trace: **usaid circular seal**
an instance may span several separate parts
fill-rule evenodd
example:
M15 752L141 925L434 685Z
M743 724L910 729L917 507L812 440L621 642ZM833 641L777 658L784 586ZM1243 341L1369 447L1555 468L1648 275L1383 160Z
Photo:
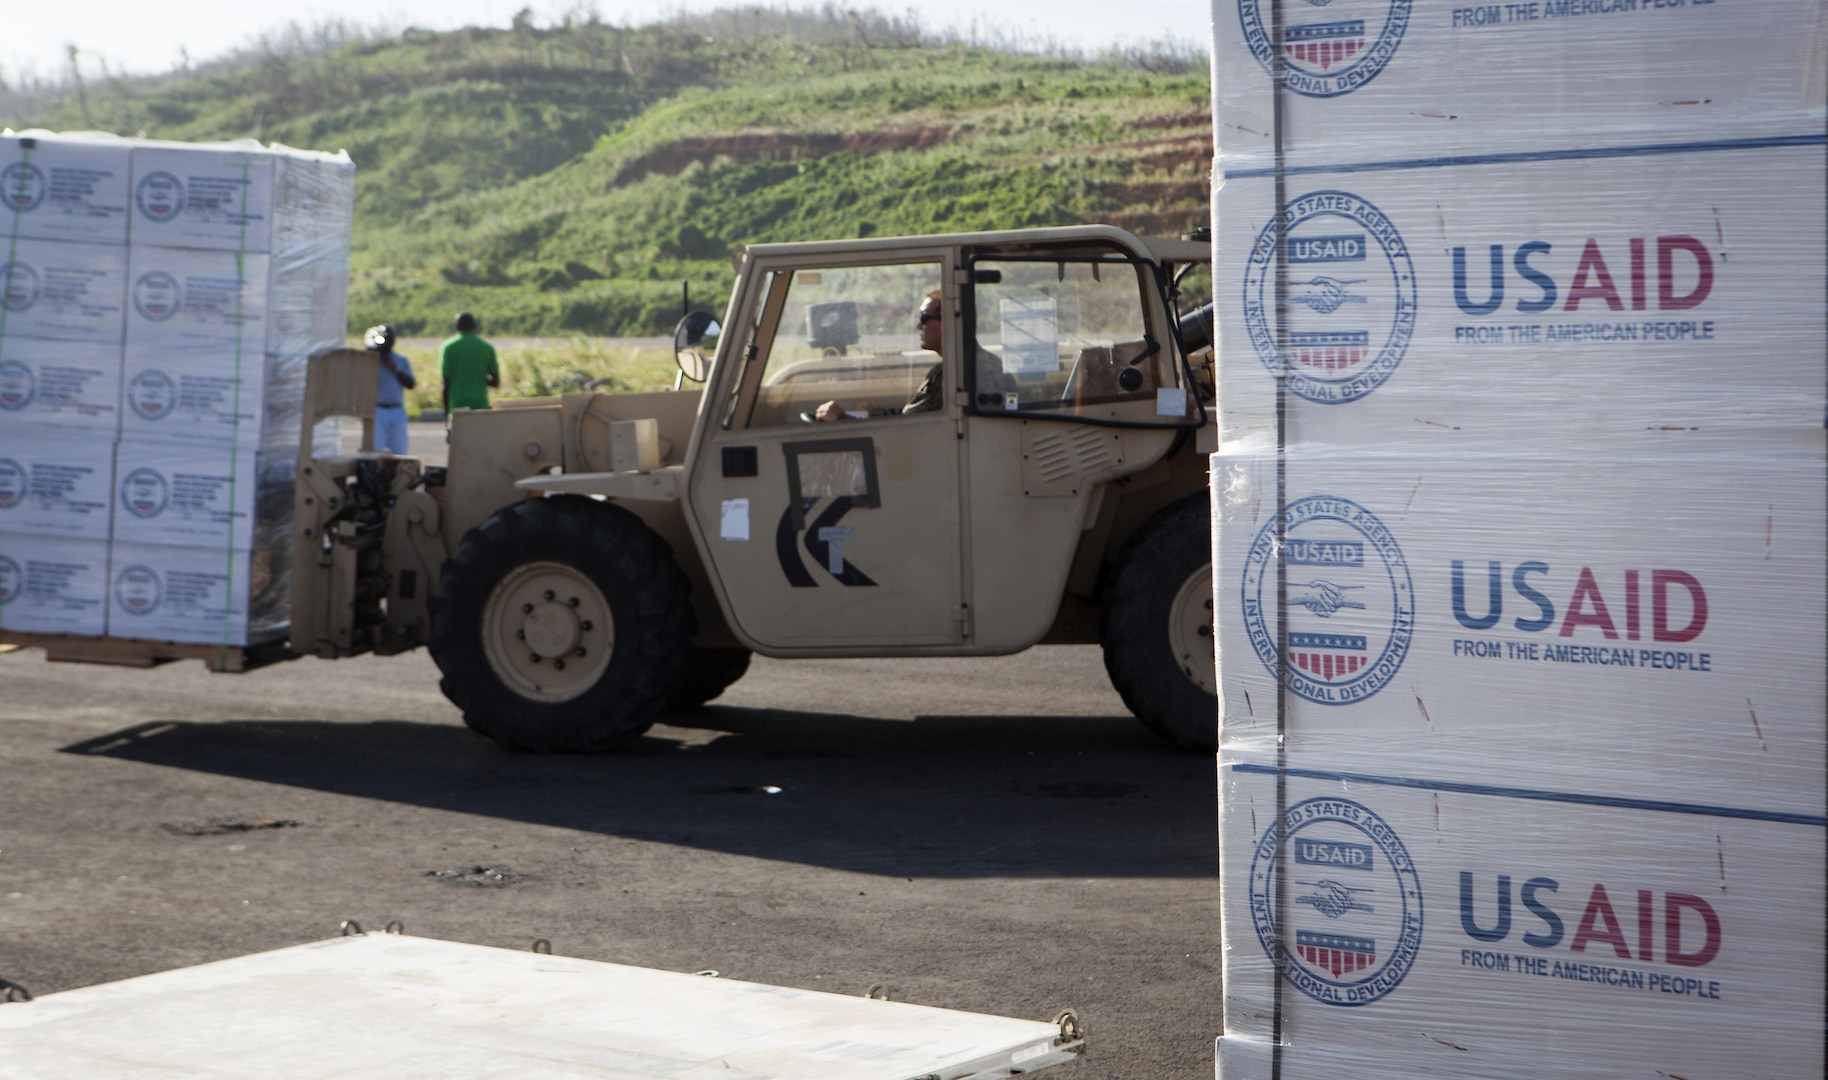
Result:
M1415 629L1414 589L1409 570L1393 535L1377 517L1348 499L1316 495L1291 503L1283 513L1283 562L1286 567L1287 605L1277 613L1277 522L1266 524L1255 537L1245 559L1241 599L1248 640L1263 664L1301 698L1330 706L1365 700L1389 683L1401 666ZM1286 619L1287 658L1278 657L1278 617Z
M0 555L0 606L17 598L23 589L24 576L18 563L6 555Z
M155 322L167 321L176 315L182 306L182 288L174 275L164 271L151 271L140 276L135 282L133 288L133 301L135 309L147 320Z
M1288 89L1308 97L1332 97L1352 92L1370 82L1393 58L1408 26L1412 0L1353 0L1335 5L1327 0L1308 0L1317 11L1296 11L1296 5L1287 5L1282 32L1282 77ZM1237 0L1245 44L1267 72L1275 74L1274 47L1266 10L1278 0Z
M41 291L40 277L32 267L24 263L13 261L0 266L0 300L7 310L16 312L27 310L38 301Z
M1415 331L1417 296L1416 274L1405 243L1390 220L1374 205L1348 192L1327 190L1311 193L1287 203L1282 216L1286 235L1286 303L1283 313L1286 353L1279 345L1275 328L1277 273L1277 223L1264 226L1251 249L1245 270L1242 303L1246 331L1261 361L1299 397L1322 404L1338 404L1363 398L1385 382L1401 362Z
M0 510L10 509L22 503L29 489L29 475L27 470L19 461L9 458L0 458Z
M126 392L127 404L134 414L150 421L160 421L172 414L178 403L177 387L171 377L158 369L145 369L138 373L129 381Z
M117 606L128 614L138 616L150 614L158 608L162 600L162 583L156 571L144 565L136 564L125 568L116 577L114 593Z
M153 468L141 467L129 472L119 484L121 506L134 516L144 519L155 518L169 506L170 489L168 481L163 474Z
M37 166L17 161L0 171L0 206L17 213L29 212L36 209L42 202L47 190L45 175Z
M1281 953L1285 977L1309 997L1329 1005L1361 1006L1392 993L1415 964L1422 938L1423 900L1417 873L1404 844L1385 820L1361 804L1338 798L1314 798L1289 807L1284 818L1285 836L1272 824L1259 840L1253 855L1249 888L1252 919L1260 944L1273 961ZM1277 875L1286 877L1287 908L1277 912Z
M30 367L17 360L0 361L0 410L18 411L32 404L36 396L36 382L34 374Z
M136 206L143 216L155 223L164 223L175 219L183 210L185 203L185 188L181 180L171 172L161 170L149 173L140 180L136 187L135 198Z

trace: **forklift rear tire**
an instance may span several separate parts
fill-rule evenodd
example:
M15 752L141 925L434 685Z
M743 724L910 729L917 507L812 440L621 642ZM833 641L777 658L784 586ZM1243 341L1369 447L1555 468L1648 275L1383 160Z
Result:
M634 740L650 727L677 687L693 629L686 581L665 542L634 515L612 504L576 497L530 499L504 508L468 533L444 568L432 602L433 628L428 647L443 674L441 689L462 711L467 725L509 749L549 753L603 752Z
M668 703L666 712L679 713L694 711L717 697L743 676L750 664L752 653L747 648L735 647L711 648L692 646L687 653L680 682Z
M1210 507L1202 493L1173 503L1154 514L1123 547L1105 596L1101 641L1107 670L1113 684L1128 707L1153 733L1186 750L1210 752L1217 748L1217 679L1215 670Z

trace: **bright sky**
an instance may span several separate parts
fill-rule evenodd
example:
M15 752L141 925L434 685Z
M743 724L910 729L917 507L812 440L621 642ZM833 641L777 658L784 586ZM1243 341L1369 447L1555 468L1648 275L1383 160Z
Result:
M310 25L329 19L443 30L468 25L506 28L517 9L532 6L536 25L549 25L565 10L595 10L606 23L640 26L680 12L742 5L712 0L579 0L316 0L296 8L237 0L184 0L158 4L145 0L76 0L70 8L44 0L6 0L0 20L0 77L12 82L22 72L53 78L67 71L67 45L77 45L85 76L98 74L98 58L114 71L155 74L179 66L182 47L194 63L214 58L287 21ZM1090 50L1117 43L1142 44L1169 37L1202 47L1209 40L1210 6L1207 0L1001 0L988 4L966 0L923 0L917 5L880 4L881 9L898 15L918 10L925 24L969 31L973 19L989 18L1004 31ZM810 3L789 3L787 7L815 6ZM870 7L866 2L839 6Z

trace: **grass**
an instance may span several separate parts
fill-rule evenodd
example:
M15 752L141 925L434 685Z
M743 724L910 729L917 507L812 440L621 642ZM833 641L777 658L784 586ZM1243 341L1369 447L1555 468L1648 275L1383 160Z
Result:
M614 391L634 391L671 389L677 370L669 343L647 339L607 339L578 336L547 339L491 338L501 367L502 385L496 396L518 398L547 396L578 391L596 380L605 380L596 388ZM417 419L424 411L441 409L441 385L438 375L438 349L443 339L426 337L400 339L395 347L413 363L418 385L405 395L408 416ZM350 347L361 347L359 339L349 340Z
M187 140L252 137L319 149L347 148L358 169L350 290L350 327L386 322L415 337L439 334L456 309L475 310L495 333L529 338L650 336L671 333L683 280L710 310L720 310L732 280L730 252L747 243L1109 222L1152 234L1179 232L1208 219L1211 87L1202 57L1171 48L1087 59L1055 50L973 44L923 34L910 20L838 8L799 11L748 7L629 29L574 15L542 29L523 13L512 29L368 34L341 28L279 36L232 60L153 79L114 78L23 96L0 87L0 115L15 127L86 128Z

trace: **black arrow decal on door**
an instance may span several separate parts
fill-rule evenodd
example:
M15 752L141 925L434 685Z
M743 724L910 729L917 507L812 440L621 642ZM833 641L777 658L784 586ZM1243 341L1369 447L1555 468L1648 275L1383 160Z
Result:
M783 512L776 533L777 556L786 578L793 587L816 587L817 583L808 572L795 549L796 534L793 525L793 508L790 504ZM816 502L816 498L804 498L800 517L808 513Z
M820 567L828 572L842 585L875 587L877 583L843 556L843 546L854 530L837 524L854 505L852 496L836 496L818 517L809 523L804 534L804 547ZM776 542L777 554L783 570L791 585L798 587L814 587L817 583L808 572L793 547L794 532L792 507L788 506L777 528ZM812 510L816 498L803 499L801 518Z

